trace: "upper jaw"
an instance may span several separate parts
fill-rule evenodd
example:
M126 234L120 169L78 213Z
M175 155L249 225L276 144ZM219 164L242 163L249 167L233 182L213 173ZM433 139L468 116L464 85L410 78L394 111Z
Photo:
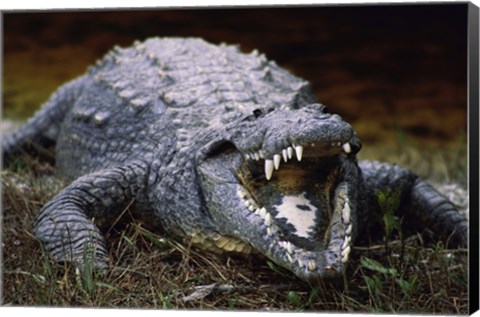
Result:
M272 151L274 154L267 155L263 149L244 152L244 157L246 161L259 161L264 160L264 171L266 179L270 180L275 170L279 170L282 160L285 164L290 160L294 159L294 155L299 162L305 157L310 158L316 158L321 156L328 157L338 155L346 156L352 154L352 144L348 141L342 142L338 140L329 143L313 142L306 144L299 143L297 144L290 144L283 148L279 148L276 152Z

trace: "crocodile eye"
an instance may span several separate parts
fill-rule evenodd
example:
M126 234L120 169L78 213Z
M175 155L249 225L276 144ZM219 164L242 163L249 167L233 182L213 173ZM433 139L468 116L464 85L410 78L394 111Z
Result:
M256 118L260 117L263 113L264 112L260 109L255 109L254 111L253 109L253 113L255 117Z

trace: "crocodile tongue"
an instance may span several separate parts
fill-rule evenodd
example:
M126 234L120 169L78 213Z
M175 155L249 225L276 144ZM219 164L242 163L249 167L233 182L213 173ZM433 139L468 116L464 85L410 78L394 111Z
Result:
M268 180L260 174L253 175L242 169L239 174L242 178L242 183L258 205L265 207L275 220L275 224L278 228L281 236L295 245L307 250L317 250L325 247L325 236L329 222L332 216L333 190L337 183L336 175L338 174L338 169L330 159L306 160L302 162L294 162L285 165L274 174L272 179ZM318 166L324 166L320 170ZM254 170L249 166L248 170Z

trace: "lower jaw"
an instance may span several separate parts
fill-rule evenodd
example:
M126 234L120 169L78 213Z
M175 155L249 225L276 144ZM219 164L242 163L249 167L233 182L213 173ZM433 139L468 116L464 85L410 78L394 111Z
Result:
M259 245L254 246L279 265L293 271L296 275L305 280L320 278L326 278L338 275L342 272L349 257L352 242L353 223L351 217L353 207L350 203L348 183L340 182L332 191L332 203L333 207L330 211L328 224L322 232L322 239L312 242L316 247L306 249L285 238L287 235L283 233L277 225L275 217L264 207L259 204L244 187L239 189L237 193L243 200L247 209L254 215L262 220L265 231L263 242Z
M259 177L254 177L241 157L234 154L219 158L219 162L213 161L209 164L202 167L202 174L214 176L207 179L211 187L211 196L206 197L213 210L229 209L230 213L218 212L218 222L224 222L224 235L210 241L214 248L231 252L258 251L280 266L292 271L300 278L306 280L329 277L339 274L344 268L350 252L353 221L346 219L347 213L343 211L350 194L348 184L338 179L349 179L349 175L338 175L342 162L338 160L327 160L299 162L289 162L273 173L273 178L267 181L262 173ZM272 193L285 191L292 193L297 193L319 187L319 185L329 198L328 220L318 242L318 247L313 250L307 250L296 245L284 237L277 225L273 214L268 211L269 201L259 197L270 197ZM293 178L295 185L284 176L293 171L299 170L303 175ZM284 185L281 191L274 187L280 183ZM225 205L225 194L229 197L229 205ZM242 241L252 248L241 247ZM354 206L349 205L352 215ZM257 195L260 189L265 192ZM310 171L316 169L314 176ZM225 162L229 162L230 166L225 166ZM239 173L232 173L233 169ZM217 191L214 186L219 186Z

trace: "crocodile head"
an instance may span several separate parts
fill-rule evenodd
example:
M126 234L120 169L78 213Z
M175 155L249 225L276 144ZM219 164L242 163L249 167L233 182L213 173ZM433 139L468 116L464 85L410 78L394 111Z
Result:
M327 114L323 105L313 104L299 109L258 110L227 126L225 138L210 143L203 150L203 154L197 166L208 214L217 226L219 233L245 242L277 264L291 271L301 279L309 281L337 276L343 271L348 260L356 229L357 168L355 154L362 147L352 128L337 115Z

